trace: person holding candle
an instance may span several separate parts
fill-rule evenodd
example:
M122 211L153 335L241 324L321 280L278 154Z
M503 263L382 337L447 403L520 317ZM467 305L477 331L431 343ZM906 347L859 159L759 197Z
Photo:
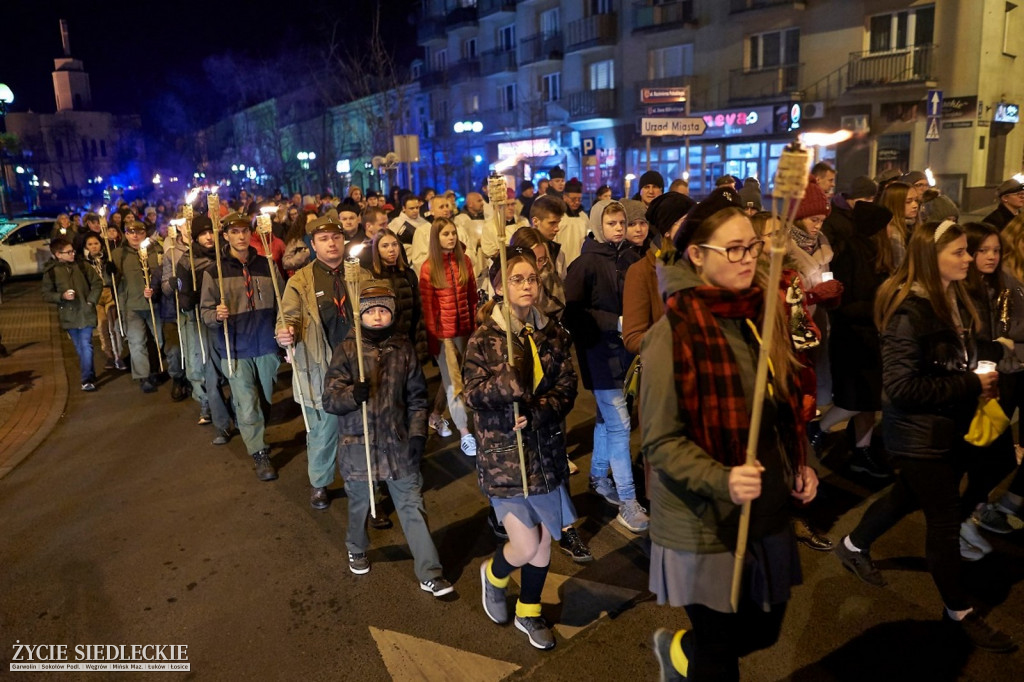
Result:
M228 377L237 427L253 460L257 476L262 481L276 480L278 475L269 458L270 449L265 440L265 416L262 411L261 396L268 403L272 402L273 382L280 363L275 332L276 304L268 259L259 256L250 243L252 230L249 218L233 212L223 219L225 246L218 245L222 250L224 304L221 300L216 273L204 273L200 302L202 321L211 330L210 341L221 361L221 372ZM226 319L231 351L229 357L222 328Z
M856 528L838 543L834 553L845 567L866 583L883 587L886 582L869 555L871 544L908 514L920 508L924 511L927 566L944 604L942 619L980 649L1004 653L1017 648L1011 638L988 623L972 605L964 587L959 543L963 516L959 489L965 469L963 442L980 397L995 397L999 391L997 372L975 373L977 347L973 333L980 325L977 311L964 285L972 259L963 227L951 221L918 225L912 233L906 257L895 274L880 287L875 306L876 325L881 332L883 436L891 464L898 474L894 485L868 508Z

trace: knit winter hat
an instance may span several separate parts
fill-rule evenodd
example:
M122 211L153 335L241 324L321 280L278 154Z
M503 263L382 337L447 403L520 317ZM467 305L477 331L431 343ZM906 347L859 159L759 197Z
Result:
M383 280L367 280L361 284L359 309L361 315L371 308L378 307L382 307L388 309L393 315L395 310L395 294L389 281Z
M198 237L203 233L208 231L213 232L213 227L211 219L205 215L196 215L191 222L191 231L193 240L198 242Z
M695 206L696 202L690 196L675 192L668 192L653 199L647 209L646 216L652 232L656 232L663 235L667 233L673 224Z
M583 189L581 181L577 178L572 178L566 182L564 190L565 193L581 193Z
M647 206L641 201L629 199L625 199L620 202L625 209L626 215L626 224L629 225L637 221L642 220L646 221Z
M878 190L878 184L868 176L861 176L855 177L852 183L850 191L846 195L847 199L858 199L874 197Z
M674 241L675 248L681 252L686 249L702 222L717 213L728 208L743 208L739 201L739 195L732 186L717 188L706 198L694 206L687 214L686 219L676 235Z
M936 193L936 195L923 202L919 210L921 223L940 222L949 219L955 221L959 219L959 210L955 203L948 197L944 195Z
M559 166L557 166L551 170L549 174L550 179L565 179L565 171Z
M641 175L637 186L641 189L648 185L653 185L661 189L664 189L664 180L662 175L656 171L650 170Z
M755 178L749 177L744 182L742 187L739 191L740 202L745 208L750 204L759 212L762 208L762 193L759 181Z
M800 220L812 216L822 215L827 216L830 210L829 202L824 192L819 186L816 178L810 176L809 181L799 208L793 220Z

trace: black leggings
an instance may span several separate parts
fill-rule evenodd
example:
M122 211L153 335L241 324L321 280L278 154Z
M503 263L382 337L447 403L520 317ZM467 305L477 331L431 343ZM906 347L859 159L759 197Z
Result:
M970 607L961 579L961 558L959 548L959 536L963 513L959 488L964 470L950 458L894 458L892 464L897 470L897 479L886 495L878 499L869 507L858 525L850 534L851 541L857 548L867 551L873 542L913 511L920 509L924 512L926 524L926 559L929 571L946 607L952 610L964 610Z
M685 609L693 627L682 637L682 647L689 660L687 679L699 682L703 680L724 681L739 681L739 658L758 650L772 646L778 639L787 603L773 605L771 611L765 612L751 600L742 600L738 613L723 613L699 604L687 605Z

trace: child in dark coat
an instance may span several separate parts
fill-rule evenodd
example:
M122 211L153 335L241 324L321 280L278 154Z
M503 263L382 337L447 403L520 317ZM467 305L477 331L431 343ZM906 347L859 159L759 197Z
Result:
M437 597L452 593L455 588L444 578L436 548L430 536L422 496L422 478L420 464L426 440L427 416L426 383L412 343L406 336L395 332L392 324L395 306L395 295L389 282L371 280L362 283L359 305L361 318L364 373L366 380L361 382L354 329L335 349L325 380L323 403L325 411L339 416L339 446L337 461L349 502L347 540L349 569L356 575L368 574L371 565L365 553L369 545L366 526L370 502L370 481L384 481L387 485L415 562L415 570L421 588ZM368 474L362 408L365 402L372 472Z

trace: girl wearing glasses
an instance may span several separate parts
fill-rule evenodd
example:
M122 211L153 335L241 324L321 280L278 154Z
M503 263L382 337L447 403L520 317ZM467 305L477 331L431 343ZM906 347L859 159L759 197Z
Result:
M571 331L580 364L584 387L594 393L598 410L594 431L590 483L596 493L619 510L616 520L633 533L644 533L648 526L648 516L636 497L629 440L630 434L630 418L623 392L623 381L634 356L625 349L622 337L623 294L626 270L641 257L625 239L627 224L625 207L619 202L600 201L591 210L591 233L583 243L581 254L570 266L565 283L566 297L565 323Z
M651 551L650 587L660 602L684 607L692 625L691 631L658 630L653 640L663 679L739 680L738 659L777 641L792 586L802 581L797 545L790 523L790 501L811 502L817 491L817 475L805 463L805 436L800 411L799 369L789 343L776 342L771 349L770 392L766 395L755 465L744 465L763 313L763 286L754 286L762 244L730 188L720 188L688 214L660 268L670 288L665 317L654 324L644 339L641 354L643 366L660 368L646 373L641 384L643 450L655 472L651 479ZM729 599L740 507L752 501L750 530L738 611L733 612ZM773 322L780 340L788 334L782 309Z
M553 318L548 317L535 305L539 292L538 267L531 251L508 251L508 292L503 292L498 260L489 270L493 287L502 300L494 299L483 306L478 315L479 326L468 342L463 372L467 404L474 410L476 431L481 443L476 465L480 484L510 539L480 566L485 613L497 624L509 621L506 593L510 573L520 569L520 594L515 609L515 627L527 635L532 646L550 650L556 642L541 614L540 600L550 561L551 539L560 539L563 530L577 518L565 484L569 477L563 420L573 406L577 392L577 377L572 363L569 337ZM525 497L515 431L521 431L529 495ZM508 362L505 304L509 310L513 344L514 368ZM519 420L514 419L513 402L519 405Z
M468 456L477 456L477 445L469 429L459 369L461 364L459 357L465 350L466 341L474 330L477 301L477 289L472 263L459 240L455 223L448 218L436 218L430 228L428 257L420 272L419 286L429 351L437 361L452 418L461 434L461 450Z

